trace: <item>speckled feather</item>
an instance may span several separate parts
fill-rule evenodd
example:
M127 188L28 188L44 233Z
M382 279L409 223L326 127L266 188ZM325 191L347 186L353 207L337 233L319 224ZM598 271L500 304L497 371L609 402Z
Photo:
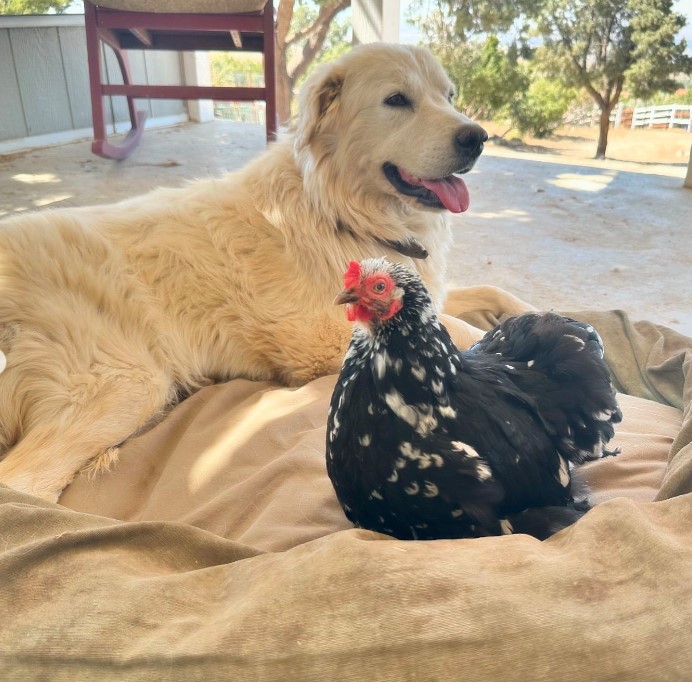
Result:
M403 292L403 307L390 319L363 327L356 325L332 398L327 427L327 470L346 515L355 525L407 539L455 538L525 532L544 538L577 519L589 506L585 500L574 502L569 465L610 453L603 450L621 416L604 361L602 344L596 332L587 325L553 314L526 314L506 321L467 351L458 351L435 313L428 294L418 276L405 267L380 260L363 262L366 272L385 270Z

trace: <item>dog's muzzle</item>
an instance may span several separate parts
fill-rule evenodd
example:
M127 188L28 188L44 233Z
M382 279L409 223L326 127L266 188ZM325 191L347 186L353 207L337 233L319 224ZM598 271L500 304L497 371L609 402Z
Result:
M481 153L488 138L487 132L480 126L474 123L466 123L456 130L452 141L456 170L449 175L438 178L422 178L411 173L406 169L389 162L383 165L384 174L397 191L405 195L416 199L421 205L432 208L445 208L454 213L465 212L469 206L469 195L464 181L457 175L470 171Z

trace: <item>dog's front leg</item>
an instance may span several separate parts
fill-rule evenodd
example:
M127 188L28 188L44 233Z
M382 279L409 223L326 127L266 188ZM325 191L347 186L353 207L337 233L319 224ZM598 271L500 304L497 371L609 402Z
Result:
M164 409L171 399L173 384L163 373L154 374L148 373L141 376L111 376L103 383L90 381L89 395L64 403L64 393L60 396L44 396L43 405L53 405L53 411L43 410L35 426L29 429L20 441L7 452L0 464L0 482L18 490L56 503L61 493L81 468L96 457L107 455L112 449L133 435Z

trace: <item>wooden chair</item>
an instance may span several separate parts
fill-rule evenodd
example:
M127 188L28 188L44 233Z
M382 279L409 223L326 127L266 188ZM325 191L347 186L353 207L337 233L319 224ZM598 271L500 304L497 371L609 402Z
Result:
M266 105L266 133L268 142L276 136L275 32L273 0L115 0L93 1L85 0L85 23L94 135L92 150L95 154L112 159L125 159L141 140L147 112L136 110L134 100L138 98L181 99L209 99L235 101L264 101ZM263 53L265 87L213 87L189 85L141 85L133 84L126 51L131 49L187 51L204 50L249 51ZM122 143L109 142L106 132L103 96L126 96L131 128ZM102 42L112 48L122 74L123 84L103 83Z

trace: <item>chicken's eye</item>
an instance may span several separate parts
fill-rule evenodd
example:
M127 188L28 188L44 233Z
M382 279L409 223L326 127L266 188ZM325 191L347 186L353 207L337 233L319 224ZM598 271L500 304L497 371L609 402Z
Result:
M374 284L372 288L375 293L382 293L386 290L386 286L385 282L381 281L379 281Z

